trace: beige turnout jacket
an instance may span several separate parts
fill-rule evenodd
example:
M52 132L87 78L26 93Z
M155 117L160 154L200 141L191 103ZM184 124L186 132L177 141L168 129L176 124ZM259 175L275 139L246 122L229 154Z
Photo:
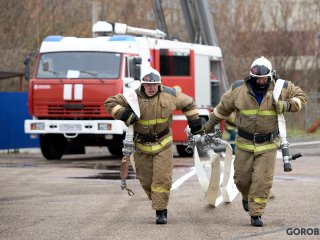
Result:
M178 92L173 88L162 86L160 88L160 92L151 98L147 97L144 92L138 89L136 91L140 108L141 116L139 120L134 125L134 132L139 135L158 134L171 127L172 121L172 112L175 110L181 110L187 118L193 120L199 118L199 114L194 101L191 97L179 92ZM171 130L164 136L163 136L155 142L149 143L143 143L135 142L135 147L145 153L153 154L163 150L173 143ZM104 104L106 109L116 119L120 119L125 109L130 107L128 103L122 94L118 94L107 99Z
M218 104L210 115L210 120L215 123L228 118L229 115L234 111L236 112L235 123L239 129L242 129L247 132L252 134L256 133L261 134L268 134L278 129L278 122L272 95L275 85L274 79L270 84L269 88L263 97L261 104L259 105L251 88L248 80L241 80L235 82L229 90L223 95L219 104ZM279 100L285 100L289 101L291 105L290 112L297 112L307 103L307 96L300 88L289 81L285 81ZM276 149L280 146L279 137L278 137L272 141L268 141L263 143L257 143L237 136L235 145L239 148L246 151L258 153L265 152Z

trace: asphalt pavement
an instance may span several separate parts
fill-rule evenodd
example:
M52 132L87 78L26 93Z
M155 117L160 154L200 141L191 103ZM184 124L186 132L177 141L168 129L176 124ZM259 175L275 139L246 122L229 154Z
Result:
M242 208L240 195L232 202L227 204L223 203L216 208L207 205L206 200L195 175L187 179L179 187L172 191L168 208L168 225L155 225L155 213L140 186L138 180L134 178L134 173L130 171L130 178L127 182L129 187L135 192L135 196L129 197L126 192L121 190L119 177L119 159L105 155L103 151L91 151L88 155L66 157L59 161L45 161L39 153L0 153L0 240L25 239L46 239L168 239L310 239L320 239L320 209L319 205L320 193L320 162L319 157L320 143L305 145L296 145L290 149L292 154L301 152L304 156L292 162L293 171L289 173L284 173L282 160L277 160L276 169L272 191L276 197L270 199L263 217L264 227L259 228L251 226L249 216ZM193 165L193 159L174 157L174 181L190 172Z

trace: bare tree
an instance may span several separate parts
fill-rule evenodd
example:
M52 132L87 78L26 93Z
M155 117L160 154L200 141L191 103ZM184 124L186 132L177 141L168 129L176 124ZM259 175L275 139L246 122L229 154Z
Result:
M319 79L319 47L316 40L320 30L320 0L314 0L213 0L208 0L211 8L217 35L223 53L226 72L229 82L245 78L249 73L250 65L255 58L265 56L269 58L282 78L290 80L297 84L309 93L316 93L320 92ZM88 1L80 0L32 0L26 1L12 0L8 1L0 0L0 6L3 11L0 12L0 55L0 70L23 71L23 57L32 50L38 50L43 39L49 35L58 35L84 37L91 37L92 17L92 3L99 3L99 12L96 13L98 20L105 20L111 22L121 22L132 26L148 28L156 28L152 5L152 0L145 1L137 0L92 0ZM183 41L188 41L179 0L162 0L164 12L170 36ZM1 81L0 86L0 91L17 89L18 81Z
M248 75L250 66L254 58L265 56L270 59L282 78L290 80L300 86L306 91L310 93L319 91L319 77L317 63L317 54L315 54L315 43L314 39L316 34L320 30L319 7L320 3L316 0L301 1L275 0L259 0L255 1L243 0L211 0L215 25L219 42L223 52L227 75L230 83L238 79L242 79ZM298 116L299 121L288 118L289 125L303 125L303 111Z
M70 0L31 0L27 1L11 0L10 1L0 0L0 7L3 11L0 12L0 33L0 53L2 57L0 59L0 70L14 71L23 72L23 57L31 51L38 50L43 39L49 35L57 35L83 37L90 37L92 25L92 2L99 2L101 6L101 10L98 14L98 20L114 22L121 22L142 27L155 27L154 19L145 20L145 11L152 11L151 1L141 1L135 0L131 1L121 0L94 0L90 1ZM0 91L8 91L17 90L19 82L14 80L0 81ZM28 82L24 82L26 87Z

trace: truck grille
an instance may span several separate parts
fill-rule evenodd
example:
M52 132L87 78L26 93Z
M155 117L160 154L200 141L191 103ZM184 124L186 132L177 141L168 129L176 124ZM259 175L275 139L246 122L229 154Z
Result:
M48 105L48 114L51 115L75 115L79 116L84 115L100 115L101 111L101 106L99 105L84 105L80 108L67 108L63 105Z

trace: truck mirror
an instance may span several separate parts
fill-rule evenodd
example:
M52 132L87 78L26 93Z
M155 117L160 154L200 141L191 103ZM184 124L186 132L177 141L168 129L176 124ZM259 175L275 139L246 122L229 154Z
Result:
M30 63L31 57L35 57L39 54L37 53L39 52L34 51L30 52L26 57L25 55L23 63L25 65L24 70L24 77L26 81L30 80L30 69L29 65Z
M135 80L140 80L140 73L141 75L140 65L142 62L142 58L140 57L134 57L131 62L132 64L130 68L132 69L131 75L134 79Z
M135 65L134 74L134 80L140 80L141 70L140 65Z
M142 62L142 58L140 57L135 57L133 58L133 62L135 65L139 64L139 66Z
M28 56L24 58L24 62L23 62L25 66L24 69L24 76L25 80L29 81L30 79L30 67L29 69L30 57Z

